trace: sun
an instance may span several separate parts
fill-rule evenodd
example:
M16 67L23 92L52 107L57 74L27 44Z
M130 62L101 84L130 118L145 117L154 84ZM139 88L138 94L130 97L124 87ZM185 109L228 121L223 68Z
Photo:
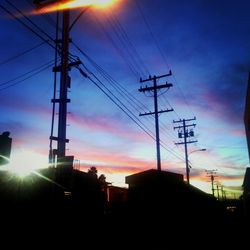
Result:
M47 168L48 166L48 162L47 157L41 154L37 153L33 151L26 150L22 150L22 151L14 153L10 160L10 163L5 167L11 172L22 178L28 175L38 169Z

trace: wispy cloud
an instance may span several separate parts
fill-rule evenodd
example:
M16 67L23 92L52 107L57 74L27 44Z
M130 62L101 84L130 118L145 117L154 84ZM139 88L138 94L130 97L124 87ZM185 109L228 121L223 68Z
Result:
M72 114L69 118L70 124L71 122L73 126L76 126L81 129L91 131L91 132L106 133L125 138L134 140L147 142L153 140L151 139L150 139L148 135L147 135L138 128L138 130L135 129L122 121L119 118L94 115L95 114L92 115L76 116Z

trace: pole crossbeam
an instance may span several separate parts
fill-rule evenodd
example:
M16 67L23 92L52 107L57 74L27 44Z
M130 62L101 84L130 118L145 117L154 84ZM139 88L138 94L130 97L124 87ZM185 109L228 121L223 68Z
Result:
M170 112L174 110L172 109L166 109L168 110L164 110L158 111L158 114L163 113ZM142 113L144 114L140 113L139 116L152 115L156 113L154 112L148 112L146 113Z
M190 140L192 141L186 141L187 144L192 143L196 143L199 141L195 140ZM175 143L175 145L182 145L186 143L184 142L178 142L180 143Z
M155 78L155 80L170 76L172 75L171 69L168 74L166 74L159 76L152 76L154 77L150 76L148 77L150 78L142 80L142 78L140 79L140 83L151 81L153 81Z
M139 92L154 91L155 88L157 89L168 88L172 87L173 85L174 84L170 84L166 83L166 84L156 86L156 87L153 86L149 87L146 86L145 88L141 88L138 90Z
M186 124L186 128L191 127L195 127L197 125L195 124L189 124L191 125ZM184 127L182 126L178 126L173 128L175 129L173 130L178 129L182 129ZM175 122L175 121L174 120L174 122Z

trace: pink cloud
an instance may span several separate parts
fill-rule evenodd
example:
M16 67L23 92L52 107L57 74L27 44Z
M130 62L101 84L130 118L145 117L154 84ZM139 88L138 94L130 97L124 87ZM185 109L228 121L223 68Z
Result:
M153 166L155 165L154 161L150 161L136 158L129 156L130 155L120 153L119 150L115 151L107 151L104 149L96 147L86 147L88 148L84 148L84 153L80 152L77 153L76 156L79 159L84 159L85 162L97 162L101 165L105 164L105 165L109 166L109 165L113 166L122 167L131 167L144 168L149 165Z
M103 167L105 166L94 165L97 169L99 171L104 172L110 174L114 174L119 173L129 175L138 172L146 170L146 168L130 167L121 167L109 166ZM92 165L81 164L81 165L80 169L86 173L91 166Z
M215 92L207 90L204 90L202 94L203 102L204 100L203 104L195 104L200 108L207 113L214 117L221 119L225 119L226 121L230 120L230 123L238 124L241 117L239 114L238 109L236 113L236 111L237 107L235 106L233 100L235 99L231 96L226 96L227 92L223 95L219 96Z
M100 116L93 115L93 116L89 115L79 116L71 115L69 118L69 122L81 128L90 130L92 132L101 132L108 133L120 136L126 138L135 140L140 141L151 141L151 140L148 135L147 135L138 128L138 130L136 130L128 126L123 122L122 122L118 119L108 117Z
M246 137L245 130L241 129L234 129L231 131L232 135L234 135L240 137L244 137L245 138Z

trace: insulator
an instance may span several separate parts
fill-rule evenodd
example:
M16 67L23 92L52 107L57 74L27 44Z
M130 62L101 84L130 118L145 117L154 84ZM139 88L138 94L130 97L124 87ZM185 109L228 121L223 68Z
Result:
M193 137L194 135L194 131L190 131L189 133L190 137Z

